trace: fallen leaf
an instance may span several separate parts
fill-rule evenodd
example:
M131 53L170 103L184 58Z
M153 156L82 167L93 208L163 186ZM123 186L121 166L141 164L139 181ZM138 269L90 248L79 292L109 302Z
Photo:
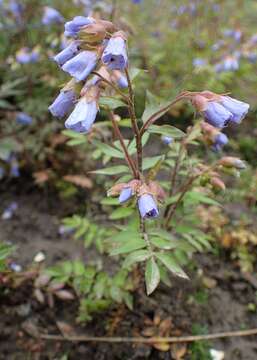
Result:
M204 286L209 289L215 288L217 285L217 281L215 279L205 276L204 276L202 280Z
M44 304L45 300L44 295L41 290L37 288L37 289L34 290L34 295L38 302L42 304Z
M57 291L54 293L59 299L64 300L74 300L75 297L74 296L70 291L64 290L61 290Z
M73 336L75 335L75 331L73 327L69 324L65 322L61 321L57 321L56 323L58 328L64 337L68 337Z
M42 184L48 181L50 177L50 172L47 168L46 170L44 170L36 172L33 173L33 177L34 177L36 185L37 184Z
M81 175L67 175L63 177L64 180L71 183L81 187L84 188L91 189L93 186L92 180L89 178L85 176Z
M177 360L182 360L186 354L187 352L187 346L184 344L172 344L171 347L171 353L172 359Z

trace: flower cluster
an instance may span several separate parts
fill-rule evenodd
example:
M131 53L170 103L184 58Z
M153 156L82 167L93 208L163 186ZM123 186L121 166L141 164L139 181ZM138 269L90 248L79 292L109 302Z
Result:
M230 97L226 95L219 95L209 91L204 91L197 93L193 94L191 98L192 102L195 107L203 116L205 120L201 125L204 136L207 142L211 144L213 149L217 151L222 149L221 148L228 143L228 137L220 131L229 124L233 123L238 124L243 120L249 109L249 104L240 101Z
M127 183L120 183L113 186L108 192L108 196L119 196L119 203L122 204L126 202L131 199L136 198L138 209L141 217L144 219L156 218L159 214L158 205L156 204L163 202L166 196L164 191L157 182L153 181L149 181L147 184L140 180L135 179Z
M72 78L64 87L49 109L53 116L62 118L69 113L74 108L65 123L66 128L83 133L87 133L91 128L96 118L98 110L98 103L101 93L110 82L121 88L127 87L128 85L124 71L128 64L126 37L125 33L117 29L112 22L95 19L91 17L76 16L73 20L66 22L64 36L73 38L64 49L53 58L63 71L69 74Z

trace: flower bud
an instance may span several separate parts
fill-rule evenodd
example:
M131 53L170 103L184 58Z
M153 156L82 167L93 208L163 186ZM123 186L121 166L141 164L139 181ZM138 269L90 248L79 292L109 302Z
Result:
M115 184L112 188L107 191L107 195L108 197L111 196L118 196L121 192L127 185L126 183L118 183L120 184Z
M225 167L239 169L237 170L242 170L246 168L246 166L244 162L238 158L232 157L226 156L228 157L223 157L219 162L219 164Z
M218 177L212 177L210 181L210 182L214 189L219 190L225 191L226 187L223 181Z

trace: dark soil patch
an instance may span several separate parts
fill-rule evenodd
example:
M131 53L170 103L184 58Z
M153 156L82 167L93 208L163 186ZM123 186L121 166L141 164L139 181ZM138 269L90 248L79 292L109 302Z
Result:
M145 334L146 329L155 326L158 331L157 317L161 320L170 318L170 336L191 334L193 325L198 324L207 328L209 333L257 327L257 314L248 310L249 302L257 305L256 286L247 281L235 265L225 257L210 255L197 255L198 270L193 270L191 282L174 279L171 289L162 285L149 299L144 294L143 288L135 296L134 310L130 311L122 306L95 317L92 322L84 326L76 325L77 302L58 302L53 310L36 302L32 295L32 287L30 283L10 292L2 291L0 298L1 309L0 316L0 359L8 360L43 359L67 359L61 356L67 355L68 360L86 359L91 360L173 359L171 352L161 352L154 348L144 345L119 344L71 343L37 340L27 334L28 329L35 329L43 333L60 334L56 322L61 321L66 322L74 328L76 333L99 336L139 336ZM0 220L0 239L17 245L15 261L25 267L29 265L38 251L45 251L47 266L59 260L81 257L86 259L92 257L92 252L85 251L78 242L74 242L69 236L59 236L58 231L61 218L74 210L70 204L63 202L49 194L30 188L18 187L10 185L8 191L1 191L0 212L12 201L17 201L18 209L11 220ZM256 337L247 337L212 341L210 347L225 351L225 359L234 360L255 360L257 356L257 346ZM209 288L203 286L203 276L216 281L216 286ZM189 353L184 359L192 359Z

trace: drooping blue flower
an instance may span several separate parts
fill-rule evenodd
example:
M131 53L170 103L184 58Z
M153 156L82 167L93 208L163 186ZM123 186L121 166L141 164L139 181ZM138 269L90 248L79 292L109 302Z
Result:
M7 220L11 219L15 211L17 210L18 206L17 202L11 202L3 212L1 217L3 220Z
M212 146L212 149L215 151L220 151L228 142L229 141L227 137L224 133L221 133L217 134L214 140L214 142Z
M116 82L119 87L123 89L123 88L127 88L128 86L128 82L126 76L121 71L117 70L113 70L112 75L113 73L113 80Z
M20 21L24 10L24 6L19 2L15 0L10 0L8 8L9 10L18 21Z
M233 38L236 42L239 42L241 40L242 34L241 30L237 29L227 29L223 32L224 36Z
M126 41L120 36L113 36L109 41L103 53L102 58L102 62L111 70L123 70L127 67L128 63L128 59L126 45Z
M15 178L20 177L20 173L19 166L17 161L13 161L12 163L11 161L10 176Z
M215 71L218 73L222 72L235 71L239 69L239 63L238 58L230 56L228 57L227 57L221 62L215 65Z
M233 114L219 103L215 101L212 101L207 103L207 108L203 112L205 118L207 122L214 126L219 128L223 128L233 117Z
M133 195L132 189L129 187L125 188L121 191L119 198L119 203L123 203L129 200Z
M95 68L97 64L97 60L98 60L96 52L92 51L82 51L77 55L73 58L66 62L62 67L62 69L66 72L67 72L78 81L86 80L86 79L89 75Z
M257 33L253 35L252 36L249 41L249 44L252 45L256 45L257 43Z
M79 53L80 49L80 41L76 40L77 41L73 41L64 49L53 58L55 62L56 62L61 66L65 64L65 62L66 62L71 59Z
M222 100L221 103L224 108L231 113L232 113L232 117L230 119L231 122L238 124L241 122L247 113L249 109L249 104L240 101L235 99L228 96L222 96Z
M76 16L70 21L65 23L65 30L64 35L67 36L72 37L76 37L83 26L85 26L94 23L94 19L88 17L80 16Z
M173 138L168 136L162 136L161 139L162 140L164 144L168 145L172 143L173 142Z
M28 48L21 48L16 54L16 61L21 64L36 63L39 59L39 55L38 51L34 49L32 50L31 50Z
M194 67L199 68L205 66L207 63L206 59L198 58L194 58L196 59L193 59L192 63Z
M253 64L257 63L257 53L255 52L249 52L246 56L247 60L251 63Z
M159 213L157 206L152 195L148 194L142 194L138 199L138 206L140 214L143 219L148 218L153 218L158 217Z
M32 122L32 117L27 114L23 112L19 112L18 114L17 112L16 119L17 123L21 124L22 125L30 125Z
M64 20L63 16L60 13L60 12L55 9L51 7L46 6L45 8L44 6L44 13L42 19L42 24L45 25L58 24L63 22Z
M76 105L75 108L68 118L65 123L65 127L80 133L88 133L91 128L96 118L96 117L98 110L98 106L96 101L90 101L90 102L85 98L87 97L82 97Z
M76 99L76 95L74 91L73 90L70 90L66 91L61 91L57 97L51 105L49 106L49 110L53 116L61 118L65 116L73 107Z

